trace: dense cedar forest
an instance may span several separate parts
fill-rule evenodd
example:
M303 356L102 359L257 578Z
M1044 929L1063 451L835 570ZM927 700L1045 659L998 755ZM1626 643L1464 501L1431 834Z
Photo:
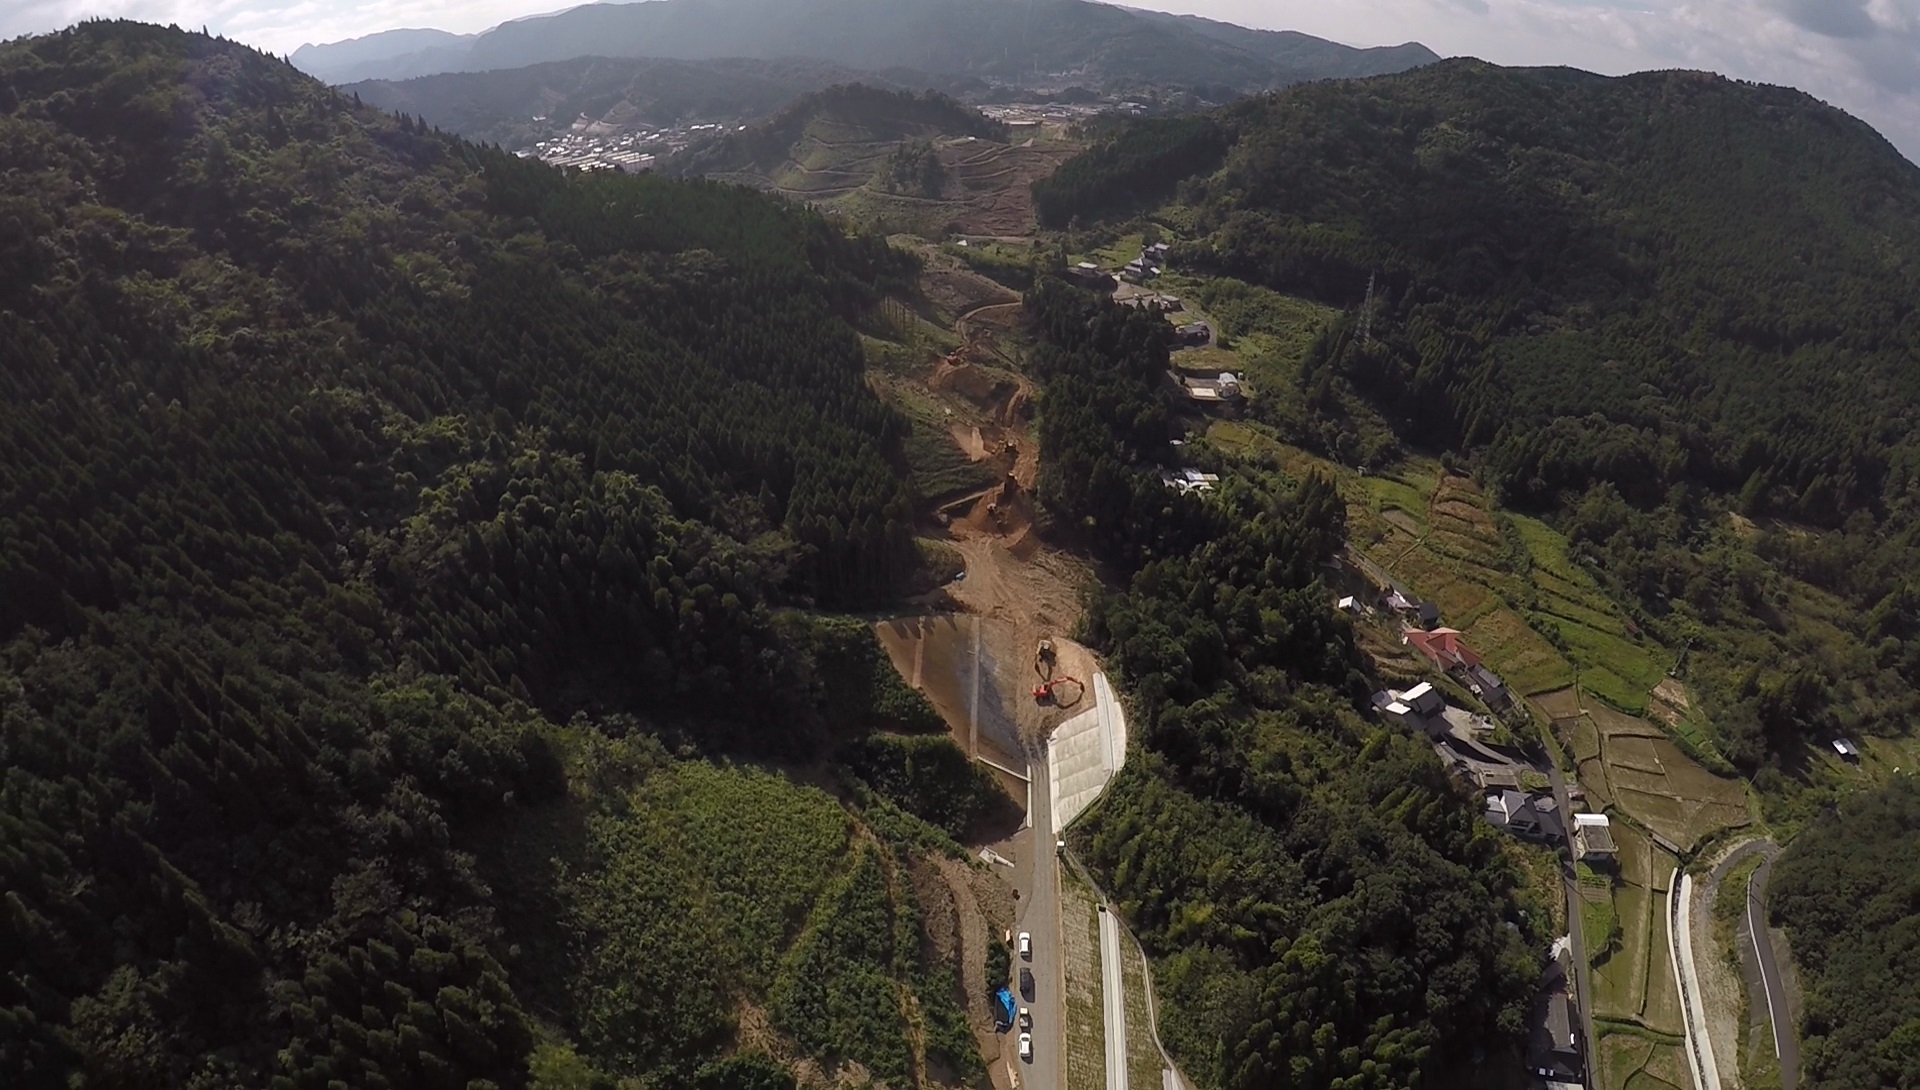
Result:
M624 1085L756 1090L793 1085L784 1063L733 1048L739 1001L757 996L796 1055L893 1071L925 1055L965 1079L980 1064L955 1003L952 967L926 961L905 865L981 815L917 782L954 761L932 709L898 680L864 624L817 614L890 596L919 563L910 532L911 486L896 470L904 422L868 393L852 320L915 279L913 260L802 210L714 184L562 173L377 112L235 43L137 23L98 22L0 47L0 871L0 1081L9 1086L473 1087ZM715 759L726 754L844 764L837 795ZM880 928L866 961L819 970L850 920ZM858 1022L826 1024L826 1012L864 1003Z
M1912 1086L1920 1076L1920 938L1914 912L1920 900L1920 869L1916 868L1914 845L1920 838L1920 789L1911 775L1901 775L1882 788L1848 800L1812 824L1780 857L1772 873L1770 901L1774 923L1787 927L1806 990L1803 1028L1803 1086L1816 1090Z
M1124 587L1095 601L1087 633L1127 682L1144 753L1131 760L1077 839L1155 958L1165 1040L1201 1085L1222 1088L1473 1086L1485 1076L1478 1063L1519 1036L1547 934L1545 913L1522 909L1521 880L1498 850L1498 833L1480 820L1424 743L1364 720L1355 708L1368 689L1346 621L1328 609L1316 569L1344 543L1344 504L1327 480L1235 479L1208 503L1167 491L1153 469L1170 431L1155 383L1166 367L1168 325L1158 317L1111 305L1048 278L1027 296L1027 310L1043 340L1033 362L1041 387L1042 496L1125 574Z
M1806 745L1844 734L1900 732L1920 709L1920 643L1911 573L1920 563L1920 373L1911 364L1920 353L1920 171L1865 125L1798 92L1677 71L1611 79L1573 71L1503 69L1473 61L1450 61L1395 76L1296 87L1196 118L1116 126L1034 191L1048 223L1089 225L1144 210L1179 234L1174 263L1199 273L1344 308L1299 369L1297 397L1268 399L1269 422L1289 438L1353 465L1387 465L1408 448L1451 454L1507 506L1550 516L1654 637L1688 654L1681 666L1708 703L1719 751L1742 771L1793 778ZM1358 335L1371 282L1370 337Z

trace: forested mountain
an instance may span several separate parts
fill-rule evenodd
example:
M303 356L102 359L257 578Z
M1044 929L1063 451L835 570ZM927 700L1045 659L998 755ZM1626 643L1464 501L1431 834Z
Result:
M379 108L410 115L472 139L518 149L549 136L582 116L623 127L659 126L708 121L749 121L767 118L812 91L855 82L891 90L927 87L928 78L897 72L898 80L821 61L726 59L692 61L637 58L586 57L500 71L447 73L400 81L370 80L340 88Z
M1805 978L1803 1085L1818 1090L1908 1086L1920 1079L1920 927L1915 926L1915 905L1920 902L1920 788L1908 774L1826 813L1788 847L1773 870L1770 895L1773 919L1789 929L1795 960Z
M1016 83L1046 82L1069 75L1073 82L1109 90L1155 86L1220 86L1241 92L1323 77L1368 75L1402 70L1437 58L1421 45L1362 50L1304 35L1268 36L1202 20L1167 20L1090 0L659 0L645 3L583 5L560 13L502 24L472 39L441 43L414 53L369 58L369 41L302 47L291 59L302 69L335 84L368 79L404 79L441 72L507 69L583 56L646 56L687 59L723 57L813 57L867 70L904 67L942 75L962 74Z
M912 846L941 838L883 798L911 746L869 733L939 729L938 716L897 680L863 623L828 621L793 607L869 602L915 565L908 486L893 469L904 424L867 391L853 319L913 279L912 260L793 206L720 185L556 171L383 114L236 43L133 23L97 22L0 46L0 587L0 1081L9 1086L494 1086L638 1086L735 1090L792 1085L780 1062L734 1052L741 1003L762 1003L757 1046L894 1077L929 1060L963 1080L979 1068L944 966L928 961L904 868ZM846 744L879 793L850 780L844 797L700 758L725 752L813 762ZM821 968L854 928L872 941Z
M1458 452L1507 505L1557 514L1577 546L1675 649L1728 625L1746 630L1746 648L1700 661L1729 757L1750 770L1794 753L1806 739L1899 729L1914 708L1920 661L1909 642L1920 460L1913 424L1920 409L1920 318L1910 303L1920 289L1920 171L1866 125L1799 92L1681 71L1609 78L1564 69L1518 70L1455 60L1400 75L1296 87L1199 117L1124 126L1034 188L1043 221L1092 223L1154 208L1187 237L1175 258L1187 267L1346 307L1351 315L1315 348L1298 379L1302 403L1325 407L1349 390L1369 401L1408 443ZM1772 571L1841 596L1833 610L1854 643L1801 630ZM1370 339L1355 335L1371 281L1375 299Z
M848 147L966 136L1006 140L1007 127L957 100L932 92L891 91L859 84L832 87L802 96L773 117L692 148L666 163L666 171L691 176L738 173L772 176L791 163L813 170L842 165L833 151ZM937 172L938 166L928 154L921 159Z
M1054 223L1107 211L1109 194L1170 196L1185 167L1203 176L1186 191L1197 214L1190 260L1220 272L1345 304L1359 303L1376 273L1386 309L1406 330L1388 344L1329 361L1384 404L1418 441L1485 449L1492 480L1512 500L1537 502L1604 477L1647 499L1681 479L1752 492L1759 506L1825 523L1857 508L1890 509L1909 488L1901 422L1920 401L1920 375L1907 365L1920 329L1907 305L1920 278L1920 171L1864 125L1798 92L1676 71L1612 79L1566 70L1507 70L1464 60L1374 81L1303 86L1223 111L1204 125L1234 147L1222 162L1175 128L1139 127L1043 184L1042 214ZM1113 170L1119 159L1163 168Z
M1329 609L1318 571L1344 544L1345 505L1326 479L1234 478L1211 500L1167 491L1157 476L1170 427L1161 386L1168 363L1168 324L1045 278L1025 300L1043 343L1033 363L1041 388L1042 498L1110 561L1122 587L1095 600L1086 628L1129 687L1131 729L1144 743L1074 837L1153 955L1165 1041L1200 1085L1225 1090L1487 1086L1512 1058L1547 941L1545 911L1518 895L1520 880L1470 798L1458 791L1425 741L1362 719L1355 709L1369 690L1346 618Z

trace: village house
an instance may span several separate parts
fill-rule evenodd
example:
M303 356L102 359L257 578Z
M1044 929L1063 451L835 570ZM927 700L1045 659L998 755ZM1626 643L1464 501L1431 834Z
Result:
M1526 838L1556 840L1563 834L1557 803L1551 795L1543 792L1528 793L1517 789L1504 789L1488 793L1485 799L1484 817L1492 824L1506 831Z
M1419 652L1438 668L1455 677L1471 691L1496 710L1506 705L1511 700L1500 677L1485 667L1479 655L1465 643L1460 632L1450 628L1437 628L1430 630L1410 629L1403 634L1403 643Z
M1153 313L1173 313L1183 310L1183 303L1178 297L1156 293L1142 293L1116 299L1120 305Z
M1449 628L1439 628L1429 631L1412 629L1403 634L1403 643L1417 650L1436 666L1445 672L1481 665L1481 657L1463 642L1459 631Z

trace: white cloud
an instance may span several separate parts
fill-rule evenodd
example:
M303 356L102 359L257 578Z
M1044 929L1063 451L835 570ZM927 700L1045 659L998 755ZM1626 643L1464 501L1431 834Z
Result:
M1371 45L1420 40L1444 55L1472 55L1503 64L1569 65L1611 74L1670 67L1704 68L1741 79L1797 86L1874 124L1911 157L1920 159L1920 0L1256 0L1127 0L1136 5L1197 14L1264 28L1299 30L1354 44ZM0 38L61 27L86 16L107 15L212 29L278 54L290 52L305 42L325 42L400 27L434 27L464 34L558 5L554 0L135 0L0 0Z

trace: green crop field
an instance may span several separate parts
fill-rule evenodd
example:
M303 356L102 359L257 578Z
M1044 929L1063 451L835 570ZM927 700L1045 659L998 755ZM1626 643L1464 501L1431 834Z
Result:
M1412 517L1421 528L1425 528L1426 512L1425 495L1403 479L1394 477L1370 475L1360 479L1360 487L1370 498L1376 510L1398 510Z

